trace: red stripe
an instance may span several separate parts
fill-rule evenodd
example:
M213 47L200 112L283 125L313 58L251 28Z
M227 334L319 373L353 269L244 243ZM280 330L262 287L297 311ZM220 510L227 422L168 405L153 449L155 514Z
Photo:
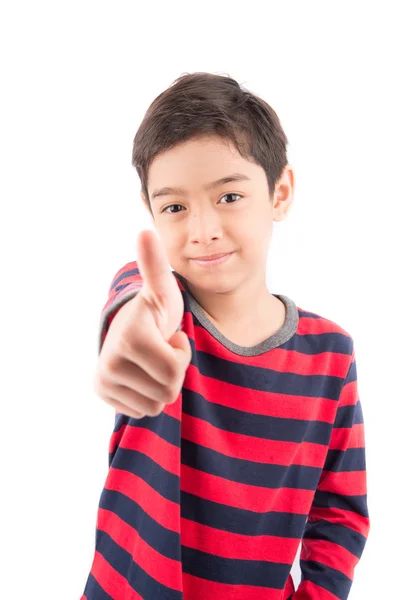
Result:
M344 496L363 495L367 494L367 486L366 473L363 469L362 471L351 471L341 472L323 471L317 488L321 491L325 491Z
M263 464L273 464L288 466L294 464L323 468L328 447L321 444L290 442L260 438L218 429L214 425L192 416L185 415L181 431L182 438L197 444L202 447L209 448L226 456L255 462Z
M169 500L160 494L151 486L140 477L132 473L114 468L110 468L104 488L117 491L123 494L135 502L152 518L158 523L165 528L179 532L180 510L180 505Z
M96 551L91 571L91 573L105 592L111 596L115 600L120 600L122 597L125 600L143 600L141 595L134 591L126 579L117 572L104 558L100 553Z
M228 360L234 363L272 369L280 372L304 375L316 375L340 377L344 379L347 373L350 359L348 354L335 353L328 351L315 354L303 354L293 350L289 350L277 347L269 350L267 354L252 356L239 356L229 350L224 346L205 329L193 323L193 319L188 314L186 333L194 335L196 342L196 350L205 352L214 356ZM321 325L325 321L312 319L319 327L311 332L308 325L297 330L296 335L326 333ZM332 326L328 330L333 333L338 333L338 327ZM299 324L304 319L299 318Z
M348 448L360 448L365 449L365 438L364 423L355 424L350 428L333 428L329 448L332 450L340 450L344 451Z
M347 576L349 579L353 580L354 574L354 568L358 562L359 558L338 544L324 540L320 540L305 538L303 541L300 557L301 560L309 560L316 561L335 569Z
M181 537L182 545L213 555L230 559L261 561L267 561L277 563L288 563L294 560L301 538L285 538L269 535L248 536L213 528L182 518Z
M309 580L305 580L301 582L297 590L293 595L292 600L338 600L338 596L333 594L324 588L315 584Z
M120 430L112 433L109 445L109 451L113 452L118 445L122 448L131 450L135 450L143 453L159 465L169 472L179 476L180 468L180 448L168 442L154 432L144 427L132 427L129 425L124 425ZM165 412L167 413L166 409L171 407L171 405L165 406Z
M340 406L352 406L356 404L359 399L358 392L358 382L359 381L355 380L345 384L341 392L340 402Z
M237 585L226 584L203 579L183 572L184 597L193 600L211 600L229 598L236 600L282 600L287 597L286 592L283 597L283 589L280 590L268 587Z
M184 383L184 388L204 395L208 402L240 410L257 415L263 415L275 417L309 420L311 415L315 415L315 419L333 424L337 409L337 401L325 398L275 393L270 391L261 391L256 389L246 388L220 380L202 375L194 365L190 364L186 372Z
M363 516L350 510L346 510L332 506L328 508L316 507L312 507L309 517L310 521L317 521L321 519L337 524L342 525L359 533L365 537L367 537L370 529L370 520Z
M114 542L126 551L132 556L132 560L137 564L150 576L155 580L168 587L177 591L181 591L181 566L180 562L168 558L155 550L140 537L136 530L125 522L112 512L99 508L97 528L106 532L113 538ZM117 600L125 596L120 593Z
M276 511L307 515L311 505L315 490L310 490L290 488L290 493L284 488L268 488L230 481L218 476L202 472L200 478L198 470L182 464L181 469L181 490L199 497L221 504L261 513L269 511Z
M349 333L336 323L317 314L310 311L306 311L300 307L297 307L300 312L307 312L314 317L303 316L299 316L299 322L298 333L301 335L307 335L311 334L314 335L331 333L341 334L349 338Z

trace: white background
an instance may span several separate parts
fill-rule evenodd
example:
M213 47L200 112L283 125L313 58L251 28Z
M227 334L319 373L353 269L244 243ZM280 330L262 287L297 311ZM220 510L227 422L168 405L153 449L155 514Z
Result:
M350 600L397 598L400 529L398 516L399 430L399 240L399 162L398 21L395 17L396 2L223 2L199 3L181 2L23 2L5 1L0 8L1 104L0 114L1 284L1 516L1 595L2 599L79 600L92 564L97 506L108 469L108 445L114 422L114 410L94 394L92 382L96 365L99 317L112 279L119 268L136 257L136 238L139 231L153 226L139 198L139 180L130 163L133 137L150 102L184 72L205 71L228 75L264 99L277 111L289 140L289 160L296 172L295 201L287 221L275 224L266 273L270 291L291 296L299 306L333 320L348 331L354 339L358 370L358 387L364 415L367 451L368 489L371 530L363 556L356 569ZM292 570L297 588L300 575L296 562Z

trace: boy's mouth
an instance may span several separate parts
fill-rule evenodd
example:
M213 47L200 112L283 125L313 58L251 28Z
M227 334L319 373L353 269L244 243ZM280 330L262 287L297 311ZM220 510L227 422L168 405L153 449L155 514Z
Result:
M190 259L195 263L204 266L209 266L221 264L227 261L234 252L226 253L221 254L211 255L207 257L200 257Z

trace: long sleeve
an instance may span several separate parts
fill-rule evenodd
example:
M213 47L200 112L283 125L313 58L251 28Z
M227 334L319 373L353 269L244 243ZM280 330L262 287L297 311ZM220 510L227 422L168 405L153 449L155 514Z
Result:
M141 289L143 284L143 279L138 268L137 261L131 261L122 267L113 277L108 293L108 299L101 312L99 328L98 347L98 354L100 354L103 344L110 326L114 318L118 311L127 301L136 296ZM181 331L181 325L179 325L177 331ZM181 288L181 284L178 281L178 284Z
M136 295L140 290L143 284L143 280L138 269L136 260L128 263L117 272L113 278L109 288L107 301L102 310L100 319L98 345L98 354L100 354L103 343L113 319L121 306Z
M307 520L301 544L300 560L301 580L298 588L292 596L292 600L347 600L353 581L354 570L361 557L369 534L370 524L367 501L367 480L363 413L358 393L357 382L357 371L353 339L352 350L349 368L341 390L329 447L324 466Z

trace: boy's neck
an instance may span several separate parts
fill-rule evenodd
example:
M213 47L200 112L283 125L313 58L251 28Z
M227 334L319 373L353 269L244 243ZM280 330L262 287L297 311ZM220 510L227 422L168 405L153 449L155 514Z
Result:
M220 332L233 342L243 345L255 345L276 332L284 323L286 315L286 310L283 302L270 293L266 285L264 276L263 280L247 281L240 289L225 293L215 293L198 289L186 280L186 284L190 292L210 320ZM242 344L241 341L248 341Z

